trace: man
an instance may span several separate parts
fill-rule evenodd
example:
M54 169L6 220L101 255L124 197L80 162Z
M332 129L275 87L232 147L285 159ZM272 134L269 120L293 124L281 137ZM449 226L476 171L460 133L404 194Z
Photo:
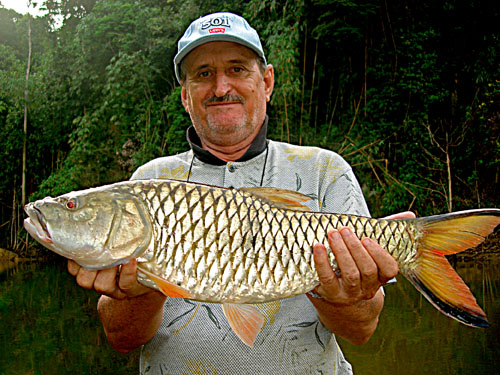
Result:
M333 334L337 334L356 344L365 343L375 330L384 299L381 287L398 273L398 266L391 256L376 243L368 239L358 240L348 227L329 233L329 245L338 261L338 276L330 266L324 245L315 245L314 258L320 283L313 293L257 306L267 318L253 348L246 348L230 330L219 305L166 297L162 294L139 284L136 279L136 260L122 266L117 278L117 267L97 272L85 270L70 260L67 268L81 286L102 293L98 309L108 340L119 351L126 352L145 344L141 354L141 372L151 374L180 374L195 371L222 374L305 374L309 373L350 374L353 370L341 353ZM160 178L174 178L227 187L269 186L295 190L315 198L310 208L317 211L341 212L368 216L369 212L356 179L349 165L338 154L317 148L299 147L266 139L267 121L266 104L270 99L274 84L273 66L267 64L258 35L242 17L229 13L215 13L193 21L179 42L179 50L174 60L176 76L182 86L182 101L194 125L187 130L191 150L182 154L156 159L139 168L133 175L133 179ZM408 212L397 217L413 216Z

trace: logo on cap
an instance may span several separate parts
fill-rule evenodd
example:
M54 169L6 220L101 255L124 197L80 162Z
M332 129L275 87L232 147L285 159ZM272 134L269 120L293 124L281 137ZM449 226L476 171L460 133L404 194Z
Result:
M201 26L201 30L207 30L205 29L212 27L216 27L214 28L209 30L210 33L216 33L225 32L224 26L225 27L231 27L228 16L222 16L220 17L214 17L207 20L203 22Z
M210 34L219 33L225 33L226 29L224 28L213 28L208 30Z

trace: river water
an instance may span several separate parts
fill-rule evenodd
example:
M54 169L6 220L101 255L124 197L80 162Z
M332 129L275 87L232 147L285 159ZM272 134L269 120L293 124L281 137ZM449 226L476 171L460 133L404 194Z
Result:
M55 264L25 263L1 265L0 280L0 375L29 374L138 374L138 350L126 355L115 352L105 340L96 312L97 294L80 289L65 269L65 262L61 261ZM364 375L463 374L485 375L500 374L500 260L489 260L457 263L456 267L477 298L479 303L487 313L491 326L486 329L471 328L460 324L436 311L406 280L398 276L398 283L386 287L386 303L377 332L366 345L355 346L339 340L346 357L353 365L356 374Z

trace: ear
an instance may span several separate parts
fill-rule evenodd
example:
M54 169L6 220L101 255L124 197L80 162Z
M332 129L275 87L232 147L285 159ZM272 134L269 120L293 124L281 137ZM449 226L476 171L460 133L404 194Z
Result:
M273 67L270 63L269 66L268 64L264 73L264 79L265 89L266 101L269 102L273 91L274 85L274 71Z
M182 83L181 95L181 99L184 107L187 113L188 112L189 114L188 105L188 94L185 85Z

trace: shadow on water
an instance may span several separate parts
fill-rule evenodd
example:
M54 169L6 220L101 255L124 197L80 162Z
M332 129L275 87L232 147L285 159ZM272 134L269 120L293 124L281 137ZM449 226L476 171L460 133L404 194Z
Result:
M105 340L96 312L97 294L78 287L71 276L66 272L66 263L62 260L56 264L29 262L18 263L0 274L0 375L27 374L138 374L138 351L126 355L115 352ZM386 287L386 303L378 330L369 342L362 346L355 346L339 340L346 356L353 365L356 374L364 375L479 374L499 374L500 332L500 259L483 262L459 262L456 267L488 315L491 325L489 329L477 329L462 325L436 311L405 279L398 277L398 283Z

